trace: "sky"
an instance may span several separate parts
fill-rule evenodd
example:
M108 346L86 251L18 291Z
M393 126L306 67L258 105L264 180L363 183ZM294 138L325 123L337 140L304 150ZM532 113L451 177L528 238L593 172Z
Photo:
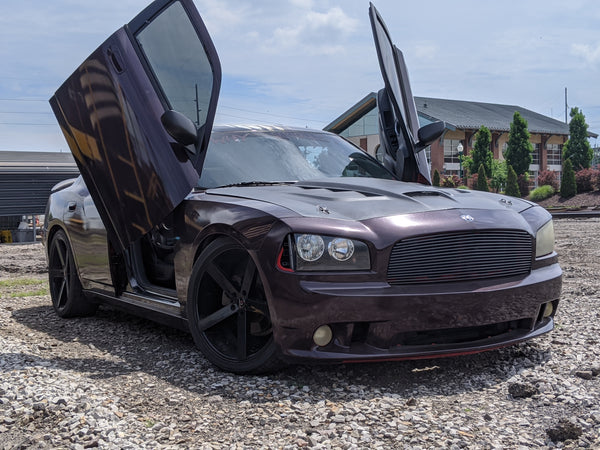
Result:
M568 91L568 106L582 109L590 130L600 134L600 4L595 0L509 0L502 2L474 0L438 0L420 1L374 0L397 46L404 52L414 95L419 96L517 105L562 121L565 116L565 87ZM321 129L370 92L379 90L383 84L377 61L368 14L368 0L194 0L212 37L221 61L223 75L216 124L280 124ZM0 122L0 150L45 151L69 151L48 104L48 99L81 62L113 32L129 21L148 4L150 0L104 0L97 2L74 0L0 0Z

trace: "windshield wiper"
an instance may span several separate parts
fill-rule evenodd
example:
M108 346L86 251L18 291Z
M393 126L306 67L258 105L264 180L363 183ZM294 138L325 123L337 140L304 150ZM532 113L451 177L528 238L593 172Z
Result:
M259 186L282 185L294 184L298 181L248 181L246 182L241 182L216 187L219 188L238 187L251 186Z

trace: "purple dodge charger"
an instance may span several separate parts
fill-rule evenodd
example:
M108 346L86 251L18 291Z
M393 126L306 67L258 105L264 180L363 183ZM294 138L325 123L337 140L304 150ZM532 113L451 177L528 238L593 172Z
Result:
M104 302L189 331L204 356L221 369L238 373L258 373L276 369L289 362L350 362L429 358L478 352L513 344L552 330L563 276L554 249L554 233L550 214L531 202L502 195L432 187L425 148L443 133L444 123L435 123L420 128L402 53L395 47L379 14L371 4L370 19L384 84L378 95L380 139L385 152L382 164L339 136L320 131L277 127L212 127L222 75L217 52L192 0L157 0L97 48L55 93L50 103L82 175L56 185L49 199L44 230L53 308L62 317L91 314Z

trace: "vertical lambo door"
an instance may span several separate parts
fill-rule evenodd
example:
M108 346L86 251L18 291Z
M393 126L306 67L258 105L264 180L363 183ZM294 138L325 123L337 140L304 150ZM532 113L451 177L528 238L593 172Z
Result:
M384 165L404 181L411 181L431 184L429 165L425 154L422 150L442 134L444 129L444 122L438 122L419 128L418 115L411 89L407 69L402 52L393 44L388 30L382 18L372 3L369 10L373 34L379 62L384 81L384 88L378 92L378 103L381 145L385 148Z
M214 46L192 0L156 0L130 22L112 35L71 75L50 100L51 105L106 229L110 246L119 253L161 221L182 201L196 183L202 167L215 113L221 77L220 63Z

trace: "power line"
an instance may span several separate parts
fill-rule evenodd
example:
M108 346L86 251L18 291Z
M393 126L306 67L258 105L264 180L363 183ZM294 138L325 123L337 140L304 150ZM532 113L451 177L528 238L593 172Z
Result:
M297 120L307 122L321 123L322 121L318 120L306 118L302 118L291 116L260 111L233 107L225 105L219 105L217 110L224 109L229 109L248 113L280 118L286 119ZM32 102L47 102L47 99L37 99L15 98L0 98L0 101L9 101ZM241 119L246 119L248 118L241 117ZM220 113L224 115L226 113Z
M318 123L322 122L314 119L301 118L270 113L265 112L255 111L227 106L220 106L220 108L230 109L238 111L246 112L254 114L258 114L270 116L275 117L285 118L295 120L305 121L312 122L318 122Z
M47 99L36 99L18 98L0 98L0 101L14 101L33 102L46 102L49 100Z
M0 111L0 114L49 114L47 115L54 114L51 112L40 112L22 111Z
M57 124L53 124L33 123L12 123L0 122L0 125L22 126L57 126Z

